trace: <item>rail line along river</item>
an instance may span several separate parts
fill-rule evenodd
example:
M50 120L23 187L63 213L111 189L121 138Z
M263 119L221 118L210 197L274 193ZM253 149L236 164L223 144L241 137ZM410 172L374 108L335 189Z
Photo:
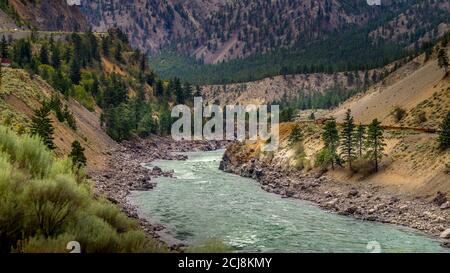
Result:
M277 195L263 191L256 181L220 171L218 167L224 151L185 153L190 158L186 161L154 161L150 166L158 166L165 170L174 170L175 178L162 177L157 179L157 187L149 192L134 192L130 197L130 201L137 206L140 215L158 222L167 227L167 231L176 238L194 246L212 238L219 239L237 251L244 252L371 252L367 249L369 241L373 245L380 244L382 252L444 252L449 250L440 246L439 241L409 229L385 224L363 221L326 212L310 203L294 199L284 199Z

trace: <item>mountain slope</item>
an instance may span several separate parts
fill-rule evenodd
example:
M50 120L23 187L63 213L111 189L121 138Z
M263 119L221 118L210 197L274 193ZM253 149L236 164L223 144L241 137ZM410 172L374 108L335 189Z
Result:
M40 30L57 31L83 31L88 30L89 26L83 14L82 14L77 6L69 6L65 0L43 0L39 1L25 0L9 0L4 2L9 2L9 5L20 18L24 22L30 27L34 27Z
M2 83L0 91L0 123L9 125L21 132L26 131L31 119L34 110L40 107L43 100L48 100L53 96L60 95L60 92L55 90L38 76L31 77L26 71L17 69L3 68L3 74ZM107 152L112 149L117 145L103 130L100 125L99 116L99 112L91 112L74 100L70 99L66 100L61 97L63 104L67 105L75 118L77 126L77 131L70 128L67 123L59 122L54 114L51 116L55 130L54 141L57 147L57 154L62 155L70 154L71 144L74 140L78 140L86 150L85 152L91 169L100 169L106 166L107 160Z
M450 80L448 76L444 78L445 72L438 67L436 59L424 63L423 56L415 59L395 72L387 79L385 84L380 84L371 88L368 92L345 103L329 114L335 116L339 122L343 120L346 110L350 108L355 116L356 122L361 122L366 125L375 118L379 120L385 125L393 126L406 125L414 127L426 126L436 129L445 115L450 109ZM396 121L394 117L393 112L396 108L400 108L406 111L405 116L400 121ZM435 103L433 110L417 109L426 102L430 101ZM424 124L419 124L418 115L420 111L425 111Z

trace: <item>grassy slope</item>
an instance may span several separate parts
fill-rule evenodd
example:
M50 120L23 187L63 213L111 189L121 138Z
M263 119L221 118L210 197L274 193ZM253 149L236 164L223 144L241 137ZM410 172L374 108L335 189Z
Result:
M30 77L28 73L23 70L17 69L3 68L3 75L2 85L0 91L0 122L8 122L17 130L26 130L34 109L39 108L42 100L50 98L52 94L60 93L56 91L38 76ZM66 123L60 123L52 113L53 125L55 128L55 143L58 148L56 152L60 155L67 154L70 152L72 141L79 140L86 149L85 153L88 158L89 168L98 169L102 168L106 166L106 153L109 149L114 147L116 143L106 135L100 126L98 112L94 113L89 111L72 99L62 101L68 105L73 114L77 122L77 131L72 130Z

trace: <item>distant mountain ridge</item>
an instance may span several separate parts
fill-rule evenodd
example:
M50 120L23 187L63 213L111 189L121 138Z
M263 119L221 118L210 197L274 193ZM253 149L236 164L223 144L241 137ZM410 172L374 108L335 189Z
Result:
M30 28L36 28L40 30L51 31L84 31L89 30L90 26L85 17L77 6L72 6L68 4L67 0L43 0L39 1L29 0L2 0L0 5L6 9L11 17L15 17L16 21L18 20Z
M188 54L202 60L206 63L214 63L246 57L256 53L264 53L277 48L287 48L302 44L307 44L325 38L332 33L338 32L351 27L374 24L370 37L375 40L380 38L387 41L408 41L410 45L421 39L426 40L449 28L448 13L450 9L448 1L443 0L409 1L383 1L381 6L371 6L362 0L321 0L317 1L307 0L302 1L284 0L271 1L263 0L224 1L212 0L185 0L145 1L135 0L124 3L118 0L82 0L82 9L95 29L104 29L113 26L121 27L130 37L133 44L154 54L169 48L178 52Z

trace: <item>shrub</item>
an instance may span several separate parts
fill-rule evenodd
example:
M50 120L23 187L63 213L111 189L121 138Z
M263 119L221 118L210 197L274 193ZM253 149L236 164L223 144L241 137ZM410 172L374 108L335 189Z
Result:
M53 160L51 152L44 146L39 138L26 135L19 138L16 134L6 127L0 126L0 150L9 154L12 160L22 168L27 169L33 177L44 177L48 172Z
M73 97L88 110L93 112L95 109L95 101L91 94L88 93L83 86L79 85L74 85L72 90L71 92L71 96Z
M416 119L419 124L422 124L427 121L426 113L423 111L421 111L417 113Z
M127 217L123 214L120 211L117 207L103 200L93 204L90 209L93 215L95 215L110 224L117 232L122 233L136 228L137 226L136 222Z
M199 245L200 246L191 247L186 251L189 253L226 253L231 251L231 248L224 243L223 241L216 239L210 239L205 242L204 243Z
M370 160L361 158L357 158L359 159L355 159L352 165L352 168L353 172L358 173L364 175L368 175L372 173L373 171L373 164Z
M83 188L78 187L73 177L66 175L58 175L53 179L49 179L34 181L27 188L25 192L27 209L30 213L26 220L28 224L28 228L39 234L41 234L47 237L58 235L64 227L64 225L76 218L76 211L86 206L88 194Z
M393 115L396 122L400 122L406 115L406 111L403 109L399 107L397 107L392 111L392 115Z
M324 148L316 155L315 166L320 167L322 171L323 170L327 170L328 166L332 163L334 159L334 155L333 154L329 149L325 148Z
M136 222L120 212L118 208L104 200L95 200L87 180L83 180L78 183L71 169L71 162L67 159L58 160L53 158L51 153L38 139L25 135L20 137L5 127L0 126L0 254L12 251L19 252L69 252L66 248L67 243L71 241L78 241L82 248L82 252L162 252L164 248L141 232L136 230L137 226Z
M82 253L112 253L119 252L119 237L116 231L104 220L92 215L85 214L80 216L80 218L76 224L72 226L70 233L75 233L76 239L80 244Z
M152 240L149 240L143 232L134 230L135 231L131 231L121 234L120 237L121 242L120 252L127 253L137 253L167 252L161 248L158 243Z
M17 247L13 249L13 252L20 253L67 253L71 252L66 247L68 243L75 240L75 236L70 234L62 234L57 237L51 238L46 238L42 236L33 237L25 240L19 241Z

